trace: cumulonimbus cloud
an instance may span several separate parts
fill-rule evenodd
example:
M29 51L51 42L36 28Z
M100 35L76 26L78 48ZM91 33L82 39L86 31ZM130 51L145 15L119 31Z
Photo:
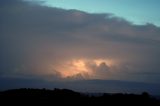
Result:
M140 25L134 25L126 20L118 17L113 17L109 14L93 14L80 11L76 10L67 10L56 8L48 7L37 4L30 2L26 2L19 0L6 0L4 1L0 1L0 15L1 13L0 22L0 71L1 75L8 75L13 76L18 75L22 76L29 75L36 75L44 77L52 76L61 76L61 70L58 70L57 67L66 67L66 63L75 59L80 59L91 60L102 59L106 61L108 60L112 60L114 64L112 67L107 67L108 65L102 62L100 66L96 68L96 74L101 76L113 79L123 79L140 80L144 81L149 80L156 82L160 74L146 74L149 73L159 73L160 67L159 63L160 63L159 55L160 53L160 28L152 24ZM104 69L110 70L104 73ZM145 74L138 74L143 73Z

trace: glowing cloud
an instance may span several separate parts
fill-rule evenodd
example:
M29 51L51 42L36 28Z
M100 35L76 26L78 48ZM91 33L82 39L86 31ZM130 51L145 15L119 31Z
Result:
M53 66L55 65L51 66L60 73L61 77L62 78L66 78L73 77L71 78L78 76L78 77L81 76L81 78L86 79L92 79L97 78L96 77L100 72L101 74L102 70L108 72L109 68L110 68L114 67L114 63L113 60L96 59L70 59L72 60L68 60L64 62L63 62L60 64ZM102 76L98 76L100 77L97 77L98 78L102 77ZM103 77L105 74L103 73L104 74Z

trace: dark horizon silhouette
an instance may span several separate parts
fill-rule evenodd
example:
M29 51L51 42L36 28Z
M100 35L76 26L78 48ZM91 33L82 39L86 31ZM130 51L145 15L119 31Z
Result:
M49 90L44 88L42 89L24 88L20 88L22 89L13 89L0 92L0 96L1 104L7 105L8 104L12 103L12 105L19 105L17 104L26 105L36 104L43 105L63 105L61 104L70 105L123 105L146 106L158 106L160 105L160 101L157 99L153 97L146 92L142 92L142 94L133 94L115 93L114 94L108 93L102 93L101 95L97 95L93 94L76 92L68 89L60 89L56 88L53 90Z

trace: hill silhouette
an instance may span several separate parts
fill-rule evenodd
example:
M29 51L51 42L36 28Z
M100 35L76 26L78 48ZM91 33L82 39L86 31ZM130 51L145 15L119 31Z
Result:
M152 106L158 106L160 105L160 101L156 100L156 99L151 97L148 93L145 92L140 95L132 94L121 94L123 93L111 94L105 93L99 96L90 95L83 93L76 92L68 89L56 89L52 90L40 89L33 89L27 88L29 89L24 88L22 89L16 89L0 92L0 98L1 104L2 104L6 105L11 103L13 105L34 105L32 104L41 105L60 105L64 104L67 105L132 105L137 106L135 105Z

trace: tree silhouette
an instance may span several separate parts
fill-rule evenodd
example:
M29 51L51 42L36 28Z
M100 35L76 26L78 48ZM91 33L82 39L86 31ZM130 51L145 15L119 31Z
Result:
M133 105L137 105L156 106L160 106L160 101L156 100L156 99L151 97L147 92L143 92L141 95L131 94L121 94L123 93L112 94L104 93L103 95L99 96L90 96L84 93L81 93L66 89L57 89L57 88L53 90L41 89L37 89L23 88L21 89L15 89L2 92L0 92L0 103L6 105L12 103L12 105L27 105L25 104L32 105L34 104L39 105L62 105L62 104L69 105L128 105L126 106Z

